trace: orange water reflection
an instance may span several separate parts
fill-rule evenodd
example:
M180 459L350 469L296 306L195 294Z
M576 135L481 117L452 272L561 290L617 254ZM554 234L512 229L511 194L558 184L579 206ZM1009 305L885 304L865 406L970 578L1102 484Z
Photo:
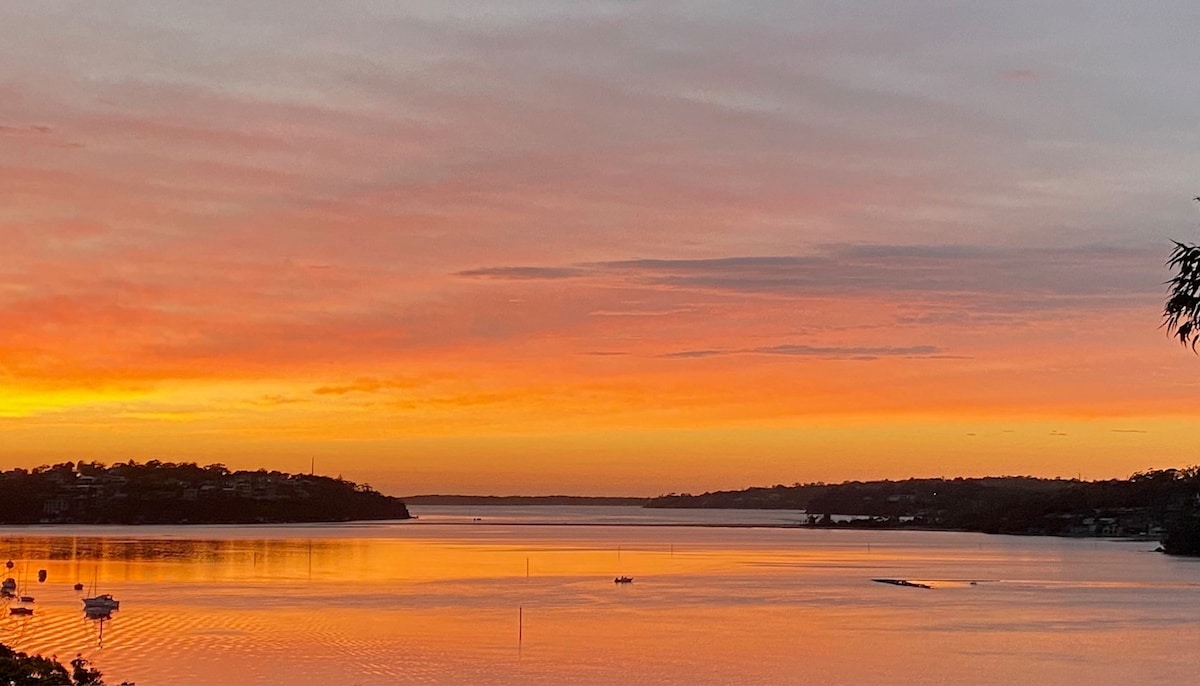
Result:
M16 560L26 587L37 599L34 617L0 619L0 640L24 650L91 658L111 680L130 679L143 684L637 683L1120 683L1145 679L1171 682L1191 673L1188 656L1200 634L1185 609L1200 600L1199 567L1140 553L1126 545L915 532L884 534L766 529L458 526L398 527L378 529L222 528L112 530L93 535L48 535L39 531L0 539L0 554ZM75 581L119 597L122 607L104 624L83 617ZM929 579L934 590L900 588L869 583L877 576ZM636 578L627 586L612 583L618 573ZM46 583L36 583L38 568L49 572Z

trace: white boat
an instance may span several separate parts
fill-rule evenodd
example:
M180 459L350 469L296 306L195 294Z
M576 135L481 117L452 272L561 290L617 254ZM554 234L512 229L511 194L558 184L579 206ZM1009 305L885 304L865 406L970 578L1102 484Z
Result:
M82 599L85 610L90 612L97 611L110 611L119 609L119 601L113 599L112 594L102 594L94 597Z

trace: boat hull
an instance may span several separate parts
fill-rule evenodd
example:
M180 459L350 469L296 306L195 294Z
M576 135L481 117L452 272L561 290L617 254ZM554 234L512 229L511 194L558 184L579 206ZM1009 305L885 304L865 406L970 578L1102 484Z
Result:
M108 612L119 609L120 602L109 596L105 595L92 598L86 598L82 599L85 610L92 612Z

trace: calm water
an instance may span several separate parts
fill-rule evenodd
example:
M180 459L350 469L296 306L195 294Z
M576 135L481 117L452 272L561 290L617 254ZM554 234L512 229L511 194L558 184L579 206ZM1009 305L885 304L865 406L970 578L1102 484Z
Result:
M92 658L112 683L127 678L142 686L196 684L867 684L1063 684L1196 683L1196 646L1200 644L1200 562L1147 553L1154 544L931 532L859 532L798 529L795 512L646 511L635 508L514 508L414 507L419 521L329 526L13 528L0 538L0 557L13 559L36 603L32 618L0 617L0 641L28 651ZM76 580L117 596L123 607L103 624L83 617ZM876 576L929 582L931 591L871 583ZM636 577L630 586L612 583L617 573ZM38 568L49 571L45 584L35 581Z

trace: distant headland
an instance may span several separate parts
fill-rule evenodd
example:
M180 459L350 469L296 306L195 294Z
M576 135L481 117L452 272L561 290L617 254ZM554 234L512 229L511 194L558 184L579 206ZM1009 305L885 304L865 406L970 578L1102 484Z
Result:
M649 508L803 509L807 514L806 525L816 527L893 529L914 528L1030 535L1133 537L1161 541L1164 553L1200 556L1200 467L1139 472L1124 480L1085 481L1021 476L947 479L943 478L844 482L839 484L810 483L691 494L669 494L650 499Z
M651 498L639 497L589 496L550 495L546 496L520 496L516 495L502 496L452 495L430 494L424 495L405 496L402 500L411 505L501 506L645 506Z
M291 474L275 471L231 471L222 464L171 463L152 460L142 464L132 461L107 466L98 462L64 463L27 470L18 468L0 473L0 524L206 524L326 522L407 519L411 517L402 499L381 494L369 485L312 474Z

